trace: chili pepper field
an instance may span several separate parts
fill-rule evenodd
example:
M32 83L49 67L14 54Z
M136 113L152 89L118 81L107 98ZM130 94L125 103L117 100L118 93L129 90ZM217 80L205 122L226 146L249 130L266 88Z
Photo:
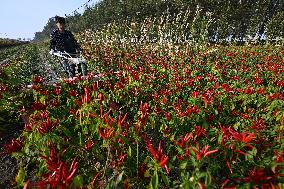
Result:
M0 92L1 115L10 114L22 122L19 136L7 142L2 149L18 160L18 174L10 181L15 188L191 188L284 188L284 135L284 48L279 46L211 46L201 49L191 47L187 45L143 44L98 44L83 42L91 36L79 35L79 39L89 62L89 74L87 78L66 79L52 85L47 85L43 74L32 70L33 65L41 65L40 52L47 52L47 48L32 44L26 46L19 57L13 60L12 64L1 69ZM32 166L34 170L32 177L26 165ZM30 81L32 85L31 89L24 88ZM49 59L47 54L44 59Z

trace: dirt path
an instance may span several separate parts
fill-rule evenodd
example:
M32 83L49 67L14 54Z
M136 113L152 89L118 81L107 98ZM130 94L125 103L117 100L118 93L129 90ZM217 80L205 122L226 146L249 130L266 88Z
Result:
M14 181L18 171L18 165L16 159L10 156L12 155L9 154L5 154L4 151L4 146L5 144L10 142L13 138L17 138L20 134L22 127L18 125L6 124L4 124L1 120L0 124L3 126L3 130L0 133L0 189L8 189L12 188L13 184Z

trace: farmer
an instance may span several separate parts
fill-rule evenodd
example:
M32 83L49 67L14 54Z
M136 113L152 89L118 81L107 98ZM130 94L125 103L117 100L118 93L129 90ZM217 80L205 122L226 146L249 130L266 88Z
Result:
M50 40L50 54L53 55L56 51L62 52L66 51L67 53L72 54L77 54L82 52L82 49L75 39L73 35L70 31L65 29L65 18L57 16L56 15L55 20L57 28L51 33ZM61 63L66 73L69 77L74 77L75 75L75 65L73 64L70 65L66 59L63 59ZM86 65L82 65L82 72L86 74Z

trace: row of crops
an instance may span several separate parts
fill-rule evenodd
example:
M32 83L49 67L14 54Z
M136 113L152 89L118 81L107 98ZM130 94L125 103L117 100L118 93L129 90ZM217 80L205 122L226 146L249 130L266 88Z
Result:
M283 166L284 148L284 52L282 47L264 46L223 47L215 46L201 49L183 45L147 44L128 43L127 45L112 43L98 43L96 34L88 32L77 36L89 61L90 74L87 79L78 78L66 79L54 85L47 85L45 81L49 80L43 69L39 69L44 62L53 62L47 54L46 46L26 45L12 65L1 70L0 91L1 115L12 115L23 119L24 127L21 136L6 145L6 152L17 158L20 166L15 182L18 187L25 186L29 188L242 188L284 188L284 170ZM26 164L32 165L36 170L36 175L29 175ZM23 86L33 81L32 89L23 91ZM99 81L94 77L98 72L103 76Z

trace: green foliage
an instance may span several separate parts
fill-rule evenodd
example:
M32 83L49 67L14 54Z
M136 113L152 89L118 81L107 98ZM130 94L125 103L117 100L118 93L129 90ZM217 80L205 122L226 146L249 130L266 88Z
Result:
M262 33L268 37L268 42L279 43L283 43L283 36L282 32L284 4L282 1L277 1L273 0L269 1L260 0L251 2L246 0L234 1L227 1L223 2L216 0L205 1L201 0L195 1L173 0L174 1L150 0L143 1L133 0L103 0L90 7L86 7L82 14L77 13L67 16L68 25L71 30L77 33L82 32L88 29L95 30L100 30L107 25L111 23L129 23L123 26L126 31L132 21L138 25L142 25L150 19L152 21L156 20L155 26L166 25L159 22L173 23L170 25L172 32L180 36L181 32L188 38L195 42L200 41L199 43L215 43L220 44L231 43L242 44L250 42L260 42ZM41 40L48 39L51 31L55 26L54 21L51 17L42 32L37 32L34 40ZM172 38L173 33L169 39L179 42L184 41L178 38ZM142 37L140 32L137 37Z

